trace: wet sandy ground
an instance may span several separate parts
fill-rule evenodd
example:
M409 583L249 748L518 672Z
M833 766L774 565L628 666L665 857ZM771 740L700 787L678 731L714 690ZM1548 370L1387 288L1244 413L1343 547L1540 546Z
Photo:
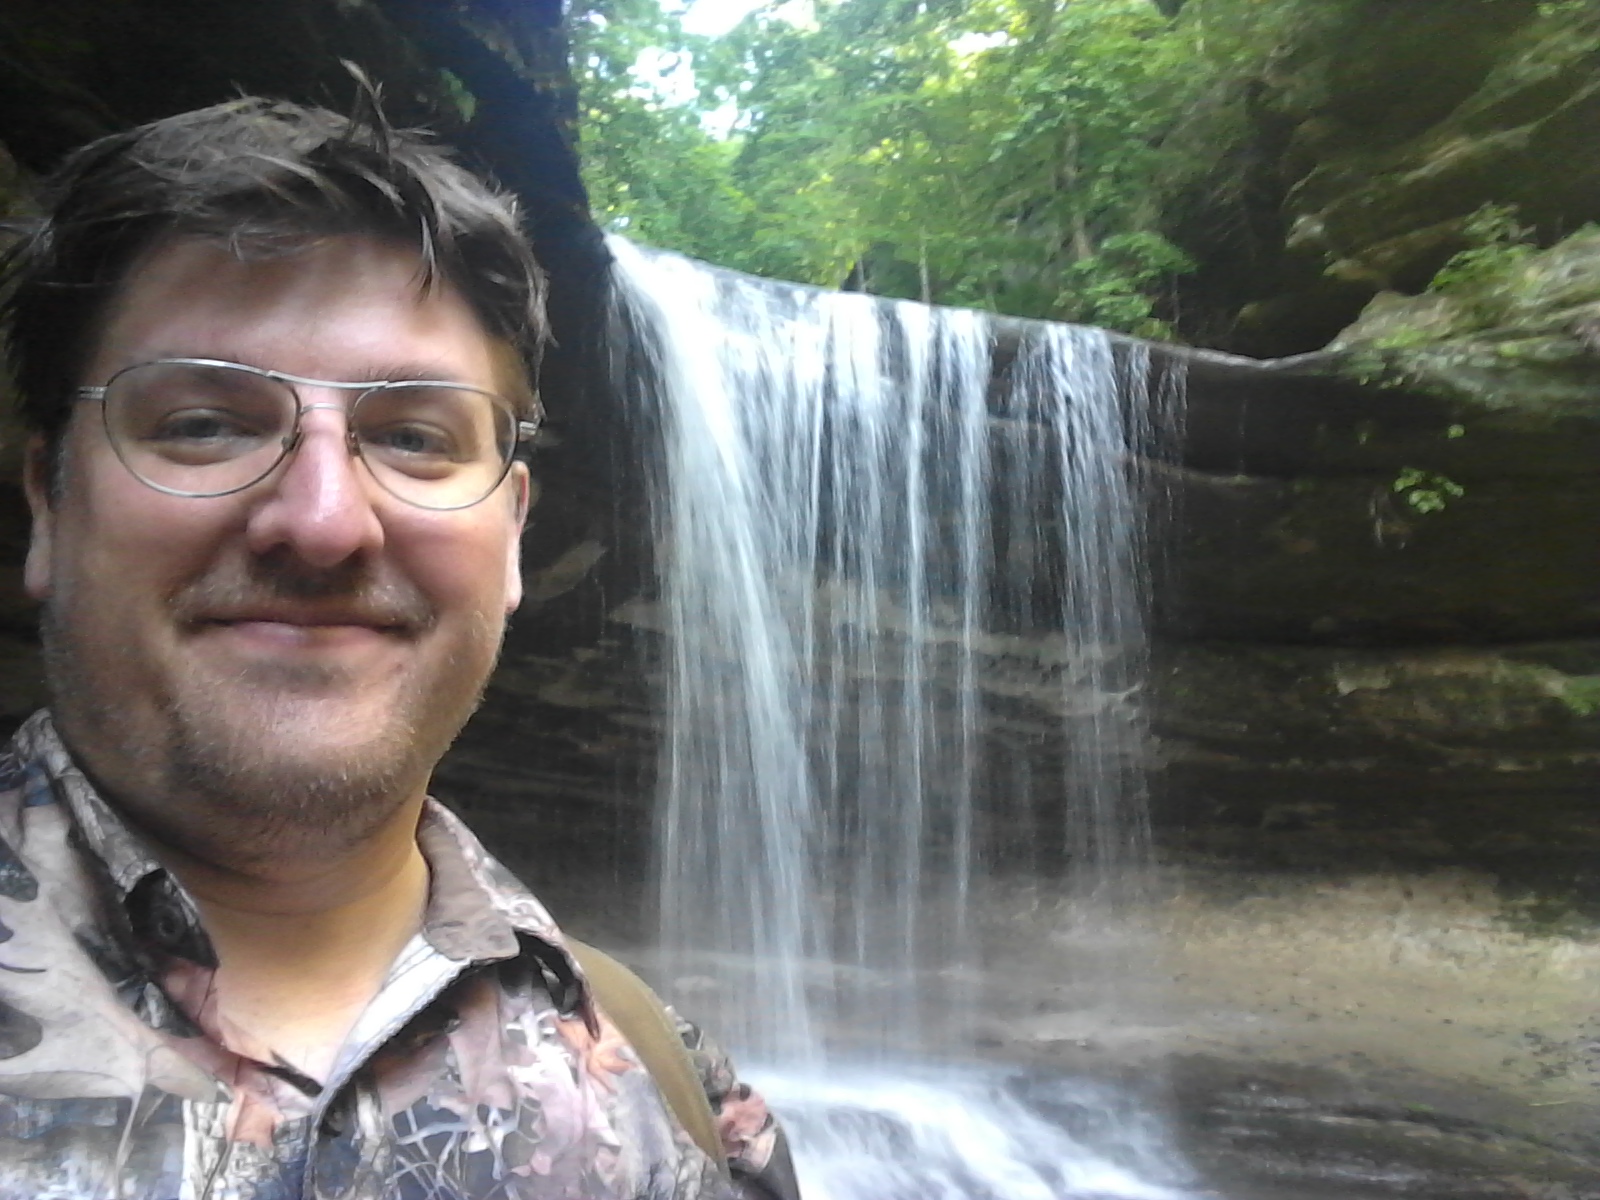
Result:
M986 903L995 969L1013 984L979 1036L1007 1057L1144 1080L1153 1091L1167 1090L1190 1157L1229 1200L1257 1197L1547 1197L1553 1200L1600 1197L1600 930L1535 928L1526 910L1502 900L1487 877L1460 872L1325 879L1188 872L1154 880L1155 898L1123 937L1038 882L1001 886Z
M1105 1016L1098 1035L1107 1042L1160 1042L1167 1050L1345 1065L1364 1072L1387 1070L1435 1078L1496 1093L1531 1110L1594 1106L1600 1099L1600 930L1543 931L1532 926L1527 911L1503 902L1487 877L1464 872L1327 879L1189 872L1154 880L1155 899L1122 952L1106 948L1115 939L1072 904L1037 883L1002 885L988 903L996 967L1022 985L1035 1009L1012 1034L1044 1043L1095 1038L1089 1027ZM1107 979L1097 1014L1049 1002L1086 1000L1096 973L1119 974L1132 981L1121 989Z
M1176 997L1189 1011L1187 1040L1260 1053L1305 1055L1362 1065L1389 1065L1499 1091L1536 1109L1593 1104L1600 1096L1600 933L1578 934L1531 931L1524 912L1504 906L1486 879L1463 873L1443 873L1421 878L1371 877L1338 882L1289 884L1224 904L1200 886L1181 890L1159 915Z

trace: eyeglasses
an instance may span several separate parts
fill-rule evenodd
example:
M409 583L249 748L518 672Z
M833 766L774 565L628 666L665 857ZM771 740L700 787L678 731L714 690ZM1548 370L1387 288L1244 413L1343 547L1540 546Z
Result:
M245 490L269 476L301 444L303 412L341 405L300 403L297 384L357 393L347 409L347 445L384 489L405 502L430 510L456 510L478 504L504 480L518 446L537 433L540 411L524 420L508 400L481 388L441 381L328 382L217 360L177 358L140 363L120 370L104 385L77 388L78 399L101 401L105 429L117 457L136 478L157 491L183 497L218 497Z

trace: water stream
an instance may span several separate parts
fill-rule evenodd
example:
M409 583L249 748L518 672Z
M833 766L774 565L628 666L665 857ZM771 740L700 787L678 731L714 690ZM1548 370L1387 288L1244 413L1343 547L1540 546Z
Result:
M787 1120L812 1200L1015 1200L1173 1196L1184 1171L1164 1142L1158 1118L1107 1086L983 1062L971 1049L985 1015L985 949L972 901L999 868L1051 878L1095 927L1110 929L1140 883L1148 849L1140 768L1146 736L1138 696L1146 659L1138 462L1152 447L1168 397L1146 394L1147 363L1092 328L1032 324L1003 364L991 320L976 313L757 281L613 240L627 378L661 435L656 495L667 687L658 848L662 947L680 984L720 1000L715 1026ZM1136 954L1100 954L1102 1000Z

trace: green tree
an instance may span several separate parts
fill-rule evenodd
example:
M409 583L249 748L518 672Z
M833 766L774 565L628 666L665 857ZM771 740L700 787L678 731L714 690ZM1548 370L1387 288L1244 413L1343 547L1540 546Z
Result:
M570 10L574 69L578 79L581 110L580 132L584 177L596 221L609 230L715 262L725 262L735 251L752 214L748 199L733 183L730 168L737 147L707 133L700 122L701 105L674 99L663 82L673 69L705 51L704 41L685 34L675 18L663 12L657 0L581 0ZM640 63L654 60L654 78Z
M759 12L718 50L739 57L748 85L739 97L745 124L734 178L766 217L745 263L756 270L836 284L852 274L875 290L1022 314L1093 321L1142 332L1162 332L1151 302L1165 280L1188 264L1157 230L1153 193L1157 141L1175 98L1173 60L1185 50L1170 21L1147 0L989 0L976 4L896 0L837 0L816 5L812 25L799 27L772 10Z

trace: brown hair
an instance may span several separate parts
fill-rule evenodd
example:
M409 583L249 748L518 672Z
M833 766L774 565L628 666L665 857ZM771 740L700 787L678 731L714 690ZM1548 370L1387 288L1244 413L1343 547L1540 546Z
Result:
M70 416L71 398L102 312L140 253L174 235L217 238L243 258L292 253L323 237L357 234L413 246L420 256L424 288L441 278L458 288L489 334L514 347L531 382L547 335L544 279L520 225L515 199L466 171L420 132L395 130L386 123L370 89L351 119L320 108L248 97L164 119L98 139L71 154L44 184L42 217L22 224L19 238L0 257L0 326L25 425L55 443Z

